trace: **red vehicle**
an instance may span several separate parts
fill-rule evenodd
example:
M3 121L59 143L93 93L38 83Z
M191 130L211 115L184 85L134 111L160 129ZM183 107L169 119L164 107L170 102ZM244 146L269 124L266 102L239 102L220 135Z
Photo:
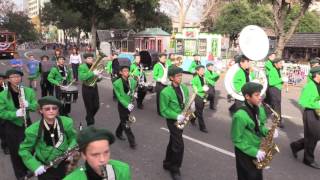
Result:
M4 57L13 58L14 54L16 51L16 33L14 32L4 31L0 30L0 57Z

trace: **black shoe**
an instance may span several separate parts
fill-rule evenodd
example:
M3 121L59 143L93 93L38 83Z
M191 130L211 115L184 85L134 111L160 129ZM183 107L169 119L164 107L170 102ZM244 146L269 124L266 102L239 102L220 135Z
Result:
M278 126L279 128L283 129L284 127L284 126L283 122L280 122Z
M180 172L172 171L170 171L170 174L173 180L182 180Z
M203 128L199 130L203 132L205 133L208 133L208 130L206 128Z
M294 143L291 143L290 146L292 153L295 159L296 158L299 156L297 156L297 152L294 147Z
M122 135L116 135L117 138L123 141L127 139Z
M304 164L311 167L316 169L320 169L320 165L315 162L311 163L309 163L305 161L303 161Z
M190 121L191 125L196 126L196 124L195 120L192 120Z
M145 107L141 104L140 106L140 104L136 107L139 109L143 109Z
M8 147L4 147L3 150L4 154L9 155L10 153L10 152Z
M136 143L132 143L131 145L130 143L130 148L132 149L136 149L137 144Z
M163 169L169 171L170 171L170 169L167 165L163 165Z

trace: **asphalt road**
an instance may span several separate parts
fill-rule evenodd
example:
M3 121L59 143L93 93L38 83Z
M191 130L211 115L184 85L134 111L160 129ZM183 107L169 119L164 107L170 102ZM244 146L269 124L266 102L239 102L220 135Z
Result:
M228 112L228 108L231 104L226 101L226 93L223 86L223 77L218 82L216 87L217 93L217 110L213 111L205 108L204 115L209 133L207 134L200 132L197 127L189 126L184 129L184 141L185 145L184 160L181 169L183 180L232 180L236 179L236 170L235 166L234 149L230 137L230 131L231 119ZM138 145L136 150L130 149L127 141L116 141L111 148L111 157L129 163L131 167L133 180L163 180L170 179L169 173L162 169L162 163L169 138L165 120L156 114L155 94L148 94L144 101L144 110L135 109L133 113L138 120L132 127ZM302 164L303 152L300 152L297 160L293 158L289 146L290 142L297 139L303 135L303 128L302 124L301 111L297 105L297 100L300 94L301 87L289 87L287 92L283 89L282 96L282 109L285 120L285 129L280 131L280 136L276 140L281 152L275 156L270 169L264 170L264 179L269 180L303 180L301 179L316 180L320 178L320 171L311 168ZM116 106L118 104L112 100L112 85L110 80L104 80L99 83L100 105L100 109L96 116L96 126L109 129L114 132L119 122L119 117ZM74 118L76 129L81 121L85 125L85 111L82 99L80 84L79 87L80 92L78 102L72 105L71 117ZM0 179L6 180L14 179L12 168L9 157L0 152ZM6 59L0 62L0 71L4 71L8 67ZM320 163L320 149L318 144L316 151L316 160ZM191 80L191 75L184 75L184 81L187 85ZM37 49L34 53L36 57L44 53ZM39 119L39 115L32 113L33 120ZM38 89L38 98L40 93Z

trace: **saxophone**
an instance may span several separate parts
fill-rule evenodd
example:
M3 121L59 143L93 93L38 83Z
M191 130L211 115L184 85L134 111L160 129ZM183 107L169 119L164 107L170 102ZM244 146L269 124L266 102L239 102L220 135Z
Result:
M18 86L19 94L19 98L20 108L24 109L23 110L23 115L24 125L26 129L28 125L27 118L27 110L24 104L25 100L25 94L24 89L22 85L20 85Z
M129 128L131 125L132 124L136 122L136 120L135 116L130 113L129 118L128 116L128 121L127 121L125 126L127 127L125 128ZM131 98L131 103L134 103L135 98L135 94L137 90L137 87L139 86L137 86L134 91L135 92L131 93L132 99ZM131 87L130 78L128 79L129 83L129 88L130 88L129 92L131 91Z
M101 165L99 166L102 176L102 180L108 180L108 175L106 165Z
M184 121L180 122L176 121L175 125L176 125L177 128L182 130L187 124L191 119L195 118L195 117L194 113L190 110L191 106L195 99L197 94L195 93L193 93L187 105L183 110L182 113L185 117Z
M256 166L257 169L263 169L268 166L271 162L275 154L280 152L279 148L278 147L274 142L273 139L273 135L275 131L276 127L277 128L280 121L280 117L278 113L267 104L265 103L263 103L267 109L268 108L272 113L272 117L273 115L272 121L272 125L266 137L263 138L260 145L260 149L262 149L266 154L265 159L264 157L263 161L258 162L257 160L253 160L253 162Z
M102 51L97 51L97 60L94 62L89 71L92 72L95 70L98 70L101 74L104 70L104 63L103 65L102 60L105 56L106 55L101 52ZM99 80L98 76L94 76L94 77L88 80L84 81L84 84L91 87L95 86L98 80Z

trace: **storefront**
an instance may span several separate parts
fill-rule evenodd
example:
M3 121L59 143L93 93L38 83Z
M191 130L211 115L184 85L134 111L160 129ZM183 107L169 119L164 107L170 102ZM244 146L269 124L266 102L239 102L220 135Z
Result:
M138 49L139 51L146 50L150 51L163 52L167 50L170 40L170 34L164 31L160 28L147 28L143 31L139 32L135 34L135 49Z

